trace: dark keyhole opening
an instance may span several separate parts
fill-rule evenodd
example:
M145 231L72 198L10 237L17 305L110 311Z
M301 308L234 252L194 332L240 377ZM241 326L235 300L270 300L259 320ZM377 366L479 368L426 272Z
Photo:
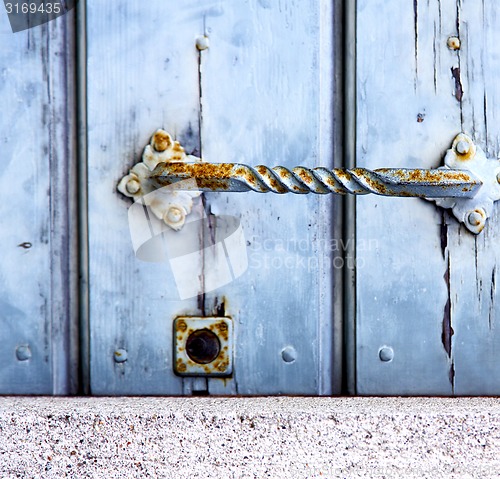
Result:
M186 344L186 351L189 357L194 361L201 364L206 364L212 362L218 357L221 348L219 339L213 332L207 329L201 329L193 332L188 338Z

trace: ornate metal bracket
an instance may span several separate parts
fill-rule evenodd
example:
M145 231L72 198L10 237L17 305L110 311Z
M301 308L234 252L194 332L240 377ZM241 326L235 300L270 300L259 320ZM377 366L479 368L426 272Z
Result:
M163 130L159 130L153 135L150 145L146 146L141 163L136 164L118 185L118 190L125 195L141 201L152 210L155 215L175 230L182 228L187 214L191 211L192 199L204 191L241 192L245 191L305 194L309 193L324 194L328 193L361 195L371 193L386 196L419 197L433 201L439 206L451 209L455 217L476 235L481 232L495 202L500 199L500 160L487 159L483 151L465 134L458 134L445 157L445 166L437 169L385 169L370 170L363 168L345 169L341 168L329 169L321 167L312 169L300 166L290 169L281 166L269 167L261 165L255 167L234 163L207 163L196 157L186 155L182 146Z
M468 230L475 234L479 234L483 229L487 219L492 213L494 203L500 199L500 160L487 158L483 150L473 142L471 138L464 134L460 134L455 137L451 148L447 152L444 160L445 166L441 169L465 169L473 173L481 181L482 185L472 198L462 198L452 197L431 199L440 207L451 209L455 218L466 226Z
M199 158L185 154L184 148L167 133L159 128L151 138L150 144L145 147L142 157L142 161L133 166L129 173L120 180L117 189L124 195L142 203L159 219L164 221L168 226L177 231L183 227L187 215L192 211L193 199L202 193L198 190L187 191L176 187L158 189L151 181L152 173L159 164L176 163L187 161L201 161Z

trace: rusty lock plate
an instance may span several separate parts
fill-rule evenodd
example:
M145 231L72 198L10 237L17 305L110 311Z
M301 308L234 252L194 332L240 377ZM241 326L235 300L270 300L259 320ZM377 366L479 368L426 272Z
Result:
M174 354L173 368L176 374L182 376L201 376L224 377L230 376L233 371L233 326L231 318L225 317L193 317L183 316L175 319L173 324Z

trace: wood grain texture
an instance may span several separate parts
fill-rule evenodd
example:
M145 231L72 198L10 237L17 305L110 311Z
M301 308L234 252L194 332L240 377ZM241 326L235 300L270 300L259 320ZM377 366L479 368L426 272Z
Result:
M315 0L277 5L263 0L241 3L223 1L185 2L180 5L150 2L147 9L139 1L130 1L118 8L102 0L87 1L88 71L88 112L91 383L93 394L190 394L198 390L215 394L329 394L332 390L332 257L338 253L338 243L331 247L332 198L266 196L254 194L206 195L205 206L210 222L216 226L220 216L231 215L240 218L247 242L250 266L245 274L227 286L191 300L178 301L171 272L165 265L139 262L132 253L127 221L128 201L115 192L117 181L138 159L153 130L161 126L174 134L190 153L201 154L205 160L311 166L332 164L332 130L332 11ZM233 318L236 332L235 373L231 380L181 379L172 374L172 320L176 315L227 314ZM211 47L199 54L194 47L197 35L208 35ZM129 360L118 365L112 361L115 348L126 348ZM280 353L287 346L294 346L298 358L285 364ZM213 268L205 256L202 284L206 285ZM225 236L222 227L212 226L211 233L216 240ZM208 239L200 233L200 246Z
M214 2L219 15L205 18L206 32L210 39L210 48L201 54L202 116L202 151L204 159L213 162L242 162L250 165L333 166L333 137L332 110L334 86L332 44L332 10L315 1L278 3L261 0L242 3L223 1ZM267 394L332 394L333 258L339 249L331 236L333 197L221 193L207 195L207 206L212 215L230 214L240 219L246 240L249 265L247 271L232 283L205 296L205 307L210 313L224 304L224 311L234 318L236 331L235 374L231 381L209 380L210 393ZM293 348L296 359L292 362L285 362L281 353L284 348Z
M175 135L190 152L199 150L198 120L199 108L198 58L194 40L203 29L203 8L193 1L176 5L159 0L145 3L137 0L124 2L117 6L103 0L87 1L88 89L88 182L90 354L91 392L95 394L182 394L183 388L182 379L174 375L172 367L172 321L178 315L200 314L197 298L180 301L168 263L146 263L136 258L132 248L128 222L128 209L131 202L116 191L117 183L130 167L139 161L143 149L156 129L162 127ZM113 354L119 347L128 351L128 361L120 364L114 363Z
M449 218L433 205L420 199L384 198L371 196L357 199L357 392L363 394L451 394L454 388L450 380L453 369L453 353L447 350L449 335L449 311L448 258L441 234ZM360 0L358 4L357 73L357 164L368 168L393 167L430 168L441 164L443 154L460 129L460 106L454 95L454 82L450 71L457 61L456 54L447 48L447 37L456 33L456 3L452 1L410 2ZM379 360L379 349L386 346L394 350L394 359L388 363Z
M74 19L72 13L45 25L14 34L2 24L1 33L2 48L0 52L0 101L3 107L0 119L2 169L0 173L0 186L3 200L0 205L1 230L0 239L3 255L0 265L0 323L1 349L0 394L63 394L76 392L76 354L79 348L76 342L77 308L75 265L76 237L75 233L76 207L75 195L74 92ZM24 361L16 360L16 347L29 346L32 358Z
M450 279L451 323L454 333L451 339L452 358L454 363L454 392L458 395L500 395L500 372L498 366L500 359L500 344L498 307L500 303L498 270L500 262L500 209L497 203L493 215L488 221L484 232L476 237L467 234L465 228L451 222L448 228L448 249L450 257ZM500 131L497 120L500 112L500 86L497 79L500 68L500 61L495 42L500 25L500 14L497 1L485 0L480 2L462 1L459 5L458 31L462 46L457 55L455 66L460 69L460 82L464 91L460 105L462 127L486 152L488 157L497 158L500 152Z
M500 390L500 374L498 370L498 336L496 332L497 270L500 241L498 207L482 235L475 237L447 213L418 200L404 200L358 199L358 259L365 257L367 262L358 271L358 392L366 394L498 394ZM432 2L415 1L414 5L395 2L358 2L360 31L366 32L358 36L358 165L389 166L388 157L398 165L426 167L438 165L453 136L460 131L467 133L491 156L498 156L499 132L494 128L500 87L495 79L500 67L499 58L493 47L499 23L495 1L441 1ZM377 350L385 344L394 348L394 361L383 363L377 356ZM381 244L372 251L361 252L361 241L372 236ZM460 36L460 50L449 50L446 45L447 37ZM401 20L395 23L381 21L389 14Z

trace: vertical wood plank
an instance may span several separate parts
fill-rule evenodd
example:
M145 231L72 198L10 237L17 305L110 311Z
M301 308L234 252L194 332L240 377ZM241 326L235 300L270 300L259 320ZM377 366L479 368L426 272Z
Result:
M0 101L4 107L0 120L2 169L0 173L0 185L3 200L0 206L1 229L0 235L3 257L0 267L0 334L2 342L0 357L3 366L0 372L0 392L4 394L64 394L76 392L77 345L76 338L76 233L74 111L74 19L71 13L47 24L14 34L3 23L1 28L0 75ZM15 355L18 347L24 347L24 354Z
M450 260L446 246L446 229L449 218L433 205L419 199L385 198L371 195L357 199L357 392L363 394L450 394L453 389L453 358L447 344L449 329L449 268ZM453 94L455 87L451 73L457 56L447 48L447 37L455 33L456 5L455 1L409 2L360 0L358 4L357 73L357 164L368 168L391 167L430 168L441 164L443 154L456 134L460 131L460 106ZM383 347L393 351L393 360L383 362L378 353Z
M168 263L144 263L135 257L132 248L127 217L130 202L116 191L117 182L140 157L153 132L160 127L167 129L180 140L188 152L199 153L198 117L199 106L198 61L194 38L203 30L203 7L193 0L177 5L157 0L145 4L137 0L129 1L117 5L103 0L88 0L87 4L88 88L89 271L91 390L94 394L182 394L182 379L174 375L172 368L172 323L174 316L200 314L197 298L180 301ZM115 363L113 357L115 349L125 349L128 354L127 362Z
M498 328L499 321L498 306L500 300L498 284L498 267L500 260L500 206L496 204L493 216L488 220L485 230L477 237L468 233L465 228L455 224L448 231L451 266L450 270L452 326L454 333L451 339L455 369L454 390L457 395L500 395L500 372L498 366L500 355L498 346L500 339ZM496 50L496 40L500 23L497 1L489 0L479 2L463 1L457 2L458 22L458 31L461 41L461 48L457 53L455 68L459 69L458 78L462 86L463 93L461 107L463 130L468 133L490 158L498 157L500 150L500 132L497 119L500 113L500 89L497 79L500 69L500 57Z
M219 0L214 6L216 14L205 17L206 33L210 40L210 48L201 54L202 116L202 154L206 161L293 166L333 166L332 154L334 137L332 119L333 92L337 85L333 72L334 55L326 47L332 48L332 9L315 0L304 2L280 2L256 1L237 3ZM333 197L221 193L205 195L211 215L231 215L240 219L246 239L249 265L245 273L230 284L206 295L205 306L208 312L222 309L234 319L236 332L235 371L233 380L209 380L210 393L271 394L332 394L333 258L338 251L338 244L331 240Z

